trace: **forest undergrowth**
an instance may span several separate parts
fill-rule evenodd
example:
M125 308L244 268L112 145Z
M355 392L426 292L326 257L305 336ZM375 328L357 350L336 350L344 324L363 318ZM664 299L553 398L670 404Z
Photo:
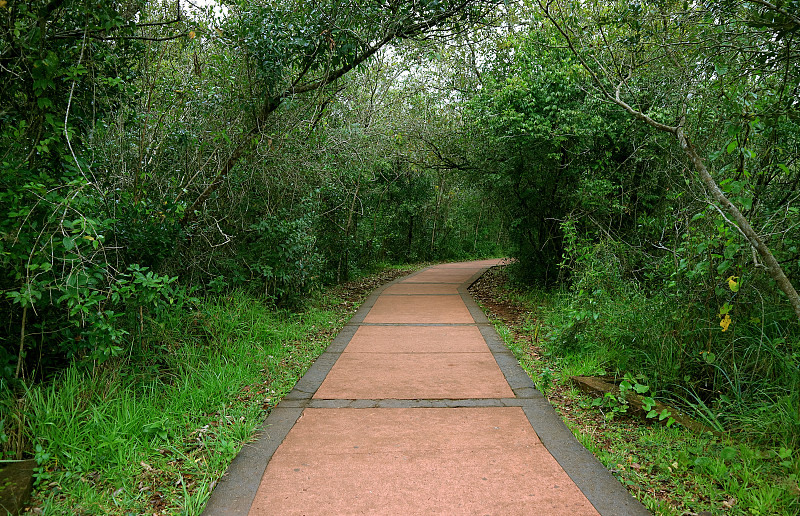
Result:
M23 436L8 436L30 440L36 462L35 489L29 513L83 515L171 514L200 515L215 484L238 452L252 437L258 426L327 346L365 298L375 287L411 271L414 267L389 268L319 292L298 311L278 310L265 304L262 299L242 291L198 299L189 307L172 312L158 324L148 326L138 353L116 360L109 360L95 370L71 366L51 382L29 388L12 415L23 424Z
M790 433L766 435L770 428L764 415L770 409L753 405L717 432L695 432L676 424L668 426L657 418L643 419L579 391L571 381L571 376L596 375L637 378L636 385L642 386L647 382L641 364L628 362L629 370L619 369L620 360L601 347L567 350L558 343L558 328L568 307L568 293L537 290L515 284L505 267L493 269L472 286L471 290L503 339L540 390L552 404L579 441L597 457L631 493L656 515L800 515L800 454ZM704 415L689 404L680 405L681 397L665 389L659 391L659 399L682 409L701 421ZM765 421L765 426L747 425L749 419Z

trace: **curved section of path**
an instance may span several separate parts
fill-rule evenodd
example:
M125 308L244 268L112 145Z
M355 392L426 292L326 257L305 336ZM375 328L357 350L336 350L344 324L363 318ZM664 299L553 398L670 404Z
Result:
M498 260L437 265L403 278L376 290L288 396L270 413L256 441L244 447L212 493L204 515L470 514L483 515L649 515L648 511L577 441L535 387L467 292L467 287Z

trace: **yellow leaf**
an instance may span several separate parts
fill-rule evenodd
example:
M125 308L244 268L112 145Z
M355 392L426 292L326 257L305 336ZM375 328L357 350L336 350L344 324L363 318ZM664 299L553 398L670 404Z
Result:
M737 276L731 276L727 279L729 287L732 292L737 292L739 289L739 283L735 280L739 278Z
M0 7L6 7L7 3L7 1L5 0L0 0Z
M727 330L730 325L732 321L729 315L726 314L720 323L723 332L727 331Z

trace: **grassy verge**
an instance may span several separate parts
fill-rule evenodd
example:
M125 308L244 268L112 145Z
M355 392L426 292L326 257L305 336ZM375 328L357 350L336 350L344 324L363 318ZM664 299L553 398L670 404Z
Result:
M551 351L547 338L559 317L560 303L554 296L541 292L515 289L507 284L501 273L487 275L473 290L501 336L540 390L544 393L582 444L595 454L620 481L656 515L800 515L800 461L798 452L787 446L763 446L744 439L733 429L720 435L694 433L678 426L666 427L661 424L637 419L593 406L593 400L573 387L569 378L574 375L593 375L626 372L610 370L608 357L602 348L557 354Z
M397 270L379 273L326 291L310 302L301 314L274 310L242 291L203 300L191 309L173 313L164 324L151 325L146 337L129 356L92 371L68 367L54 382L29 389L20 406L25 416L38 467L31 511L37 514L151 514L200 514L218 478L257 427L322 352L372 288L408 271Z

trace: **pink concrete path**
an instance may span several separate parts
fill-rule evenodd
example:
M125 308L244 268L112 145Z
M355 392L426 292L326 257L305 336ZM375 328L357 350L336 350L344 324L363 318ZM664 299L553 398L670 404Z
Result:
M642 515L649 514L570 434L509 353L465 288L497 260L436 265L377 290L295 389L270 415L259 440L240 454L211 497L205 514L279 515L408 514L545 515Z

